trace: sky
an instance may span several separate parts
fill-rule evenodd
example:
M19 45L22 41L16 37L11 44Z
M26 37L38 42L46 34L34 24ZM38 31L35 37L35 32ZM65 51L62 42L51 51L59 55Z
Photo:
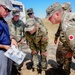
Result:
M59 2L61 4L65 2L70 2L71 3L72 11L73 12L75 12L75 0L17 0L23 3L26 9L33 8L35 16L42 18L45 18L46 14L46 10L48 7L49 6L54 3L57 2Z

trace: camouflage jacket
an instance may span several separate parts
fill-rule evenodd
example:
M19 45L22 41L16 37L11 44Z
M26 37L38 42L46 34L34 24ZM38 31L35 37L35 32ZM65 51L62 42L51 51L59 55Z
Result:
M64 34L62 27L62 23L65 16L65 12L62 17L62 19L61 23L60 23L56 33L55 34L55 39L57 40L59 36L59 40L63 43L67 41L66 40ZM66 25L65 24L65 26L66 26Z
M55 36L56 41L57 40L59 36L59 40L64 43L66 40L64 36L64 33L63 33L61 25L63 24L60 23L56 33Z
M18 42L22 39L23 35L23 34L24 28L23 30L24 26L23 28L24 24L20 19L18 22L16 22L12 19L14 18L10 19L7 21L9 26L10 36L10 38L13 38Z
M71 31L74 27L75 23L75 14L73 13L68 12L64 12L63 17L62 15L62 20L55 35L55 39L58 39L59 35L60 36L59 40L64 43L65 41L68 42L67 40L68 38L69 40L69 35L67 39L66 39L65 33L70 29ZM71 33L71 32L72 31L68 32Z
M34 16L35 21L39 23L39 24L44 26L44 25L41 19L37 17Z
M39 24L37 24L37 31L33 34L31 34L28 32L27 31L24 33L27 41L29 44L30 49L33 50L46 50L48 43L48 34L47 30L44 25L42 25L37 21Z

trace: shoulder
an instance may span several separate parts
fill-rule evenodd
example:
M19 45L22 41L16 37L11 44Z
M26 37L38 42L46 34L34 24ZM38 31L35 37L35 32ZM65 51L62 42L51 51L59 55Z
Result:
M6 20L8 24L11 23L12 23L12 18L11 18L7 20Z
M67 12L65 12L63 16L62 23L62 24L63 31L67 31L65 30L72 27L75 27L75 13Z
M36 17L35 16L35 20L41 22L43 21L39 18L37 17Z
M24 23L21 19L20 21L19 19L18 24L24 25Z
M75 13L68 12L64 12L62 19L64 23L64 21L69 21L74 18L75 18Z

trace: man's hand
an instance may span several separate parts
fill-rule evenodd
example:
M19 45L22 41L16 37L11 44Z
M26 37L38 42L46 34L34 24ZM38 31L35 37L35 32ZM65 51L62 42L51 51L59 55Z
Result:
M44 56L47 56L47 52L45 51L44 50L41 54Z
M37 51L33 50L32 49L32 54L37 54Z
M0 48L2 48L6 50L8 50L10 47L10 45L4 45L0 44Z
M57 44L57 40L55 38L54 40L54 44Z
M14 46L18 47L18 44L16 40L15 39L11 39L11 45L16 45Z
M5 47L6 51L7 50L11 47L7 45Z
M20 42L18 42L18 45L23 43L24 42L24 38L23 40L22 38Z
M66 55L66 58L71 58L72 56L72 52L68 52Z

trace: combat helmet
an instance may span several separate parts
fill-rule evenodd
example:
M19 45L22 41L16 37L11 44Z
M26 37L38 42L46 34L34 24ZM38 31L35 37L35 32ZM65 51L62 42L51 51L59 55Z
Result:
M29 8L27 11L28 16L30 14L34 14L33 9L34 8Z
M70 11L71 13L72 9L71 11L72 7L71 9L71 3L69 2L64 2L66 3L61 4L63 10L66 11Z
M13 16L18 15L20 15L20 11L19 8L15 7L14 6L12 13Z
M57 2L55 2L55 3L49 6L46 10L46 15L47 13L46 18L47 18L51 17L53 13L54 14L57 10L62 9L61 5Z
M0 0L0 5L2 5L9 9L10 10L14 9L13 8L12 4L10 0Z

